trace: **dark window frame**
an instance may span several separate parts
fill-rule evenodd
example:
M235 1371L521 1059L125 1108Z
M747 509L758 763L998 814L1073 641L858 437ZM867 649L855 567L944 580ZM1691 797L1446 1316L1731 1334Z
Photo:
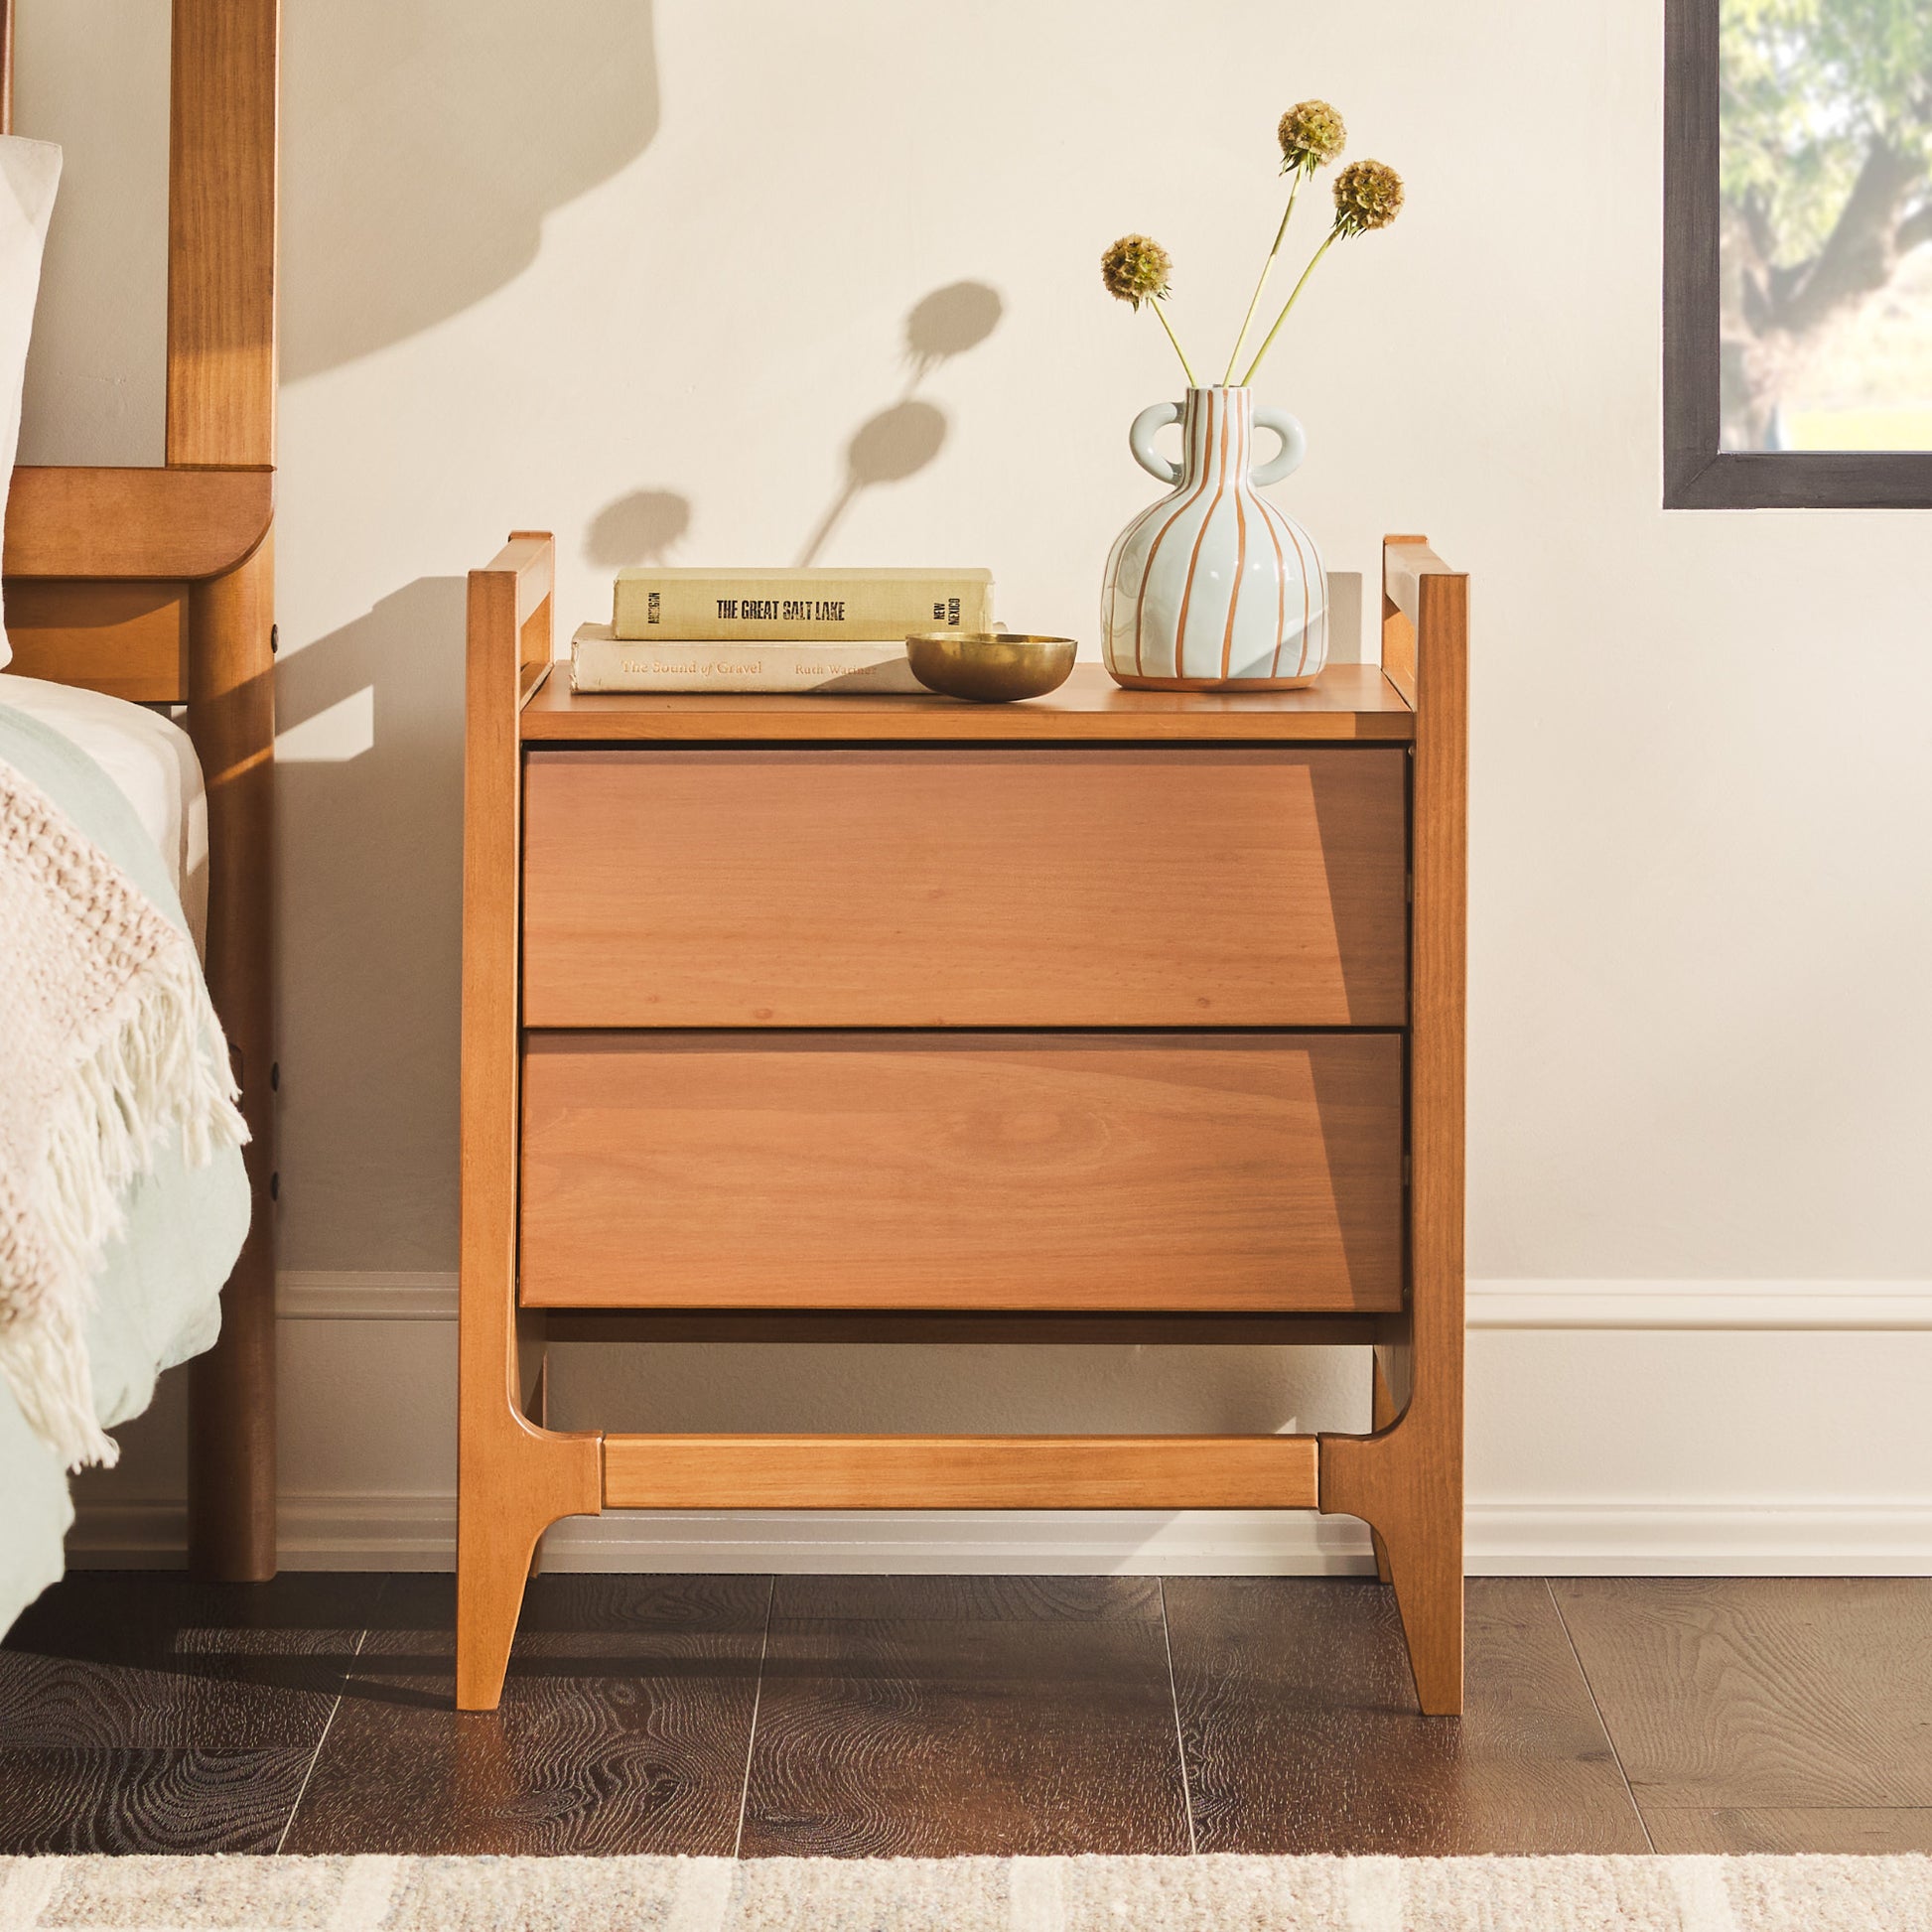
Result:
M1721 450L1719 263L1720 0L1666 0L1665 205L1663 330L1664 504L1667 508L1783 507L1932 507L1932 452L1728 452Z

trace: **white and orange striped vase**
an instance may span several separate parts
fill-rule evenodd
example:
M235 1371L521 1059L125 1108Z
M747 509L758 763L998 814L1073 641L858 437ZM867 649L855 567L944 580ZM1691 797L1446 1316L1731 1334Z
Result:
M1118 683L1131 687L1238 691L1305 687L1321 671L1327 655L1327 584L1319 553L1309 533L1259 492L1298 468L1306 452L1306 435L1298 419L1276 408L1256 408L1248 387L1190 387L1183 403L1155 404L1135 418L1128 439L1137 462L1173 490L1131 522L1111 548L1103 587L1102 625L1105 664ZM1178 467L1154 449L1156 432L1176 421L1182 426L1182 461ZM1253 433L1258 426L1279 436L1282 449L1265 464L1253 465Z

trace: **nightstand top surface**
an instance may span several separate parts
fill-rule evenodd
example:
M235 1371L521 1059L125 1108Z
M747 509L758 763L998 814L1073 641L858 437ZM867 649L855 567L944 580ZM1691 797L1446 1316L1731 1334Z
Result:
M558 661L527 701L520 719L524 743L849 741L1200 740L1205 741L1407 741L1414 737L1415 714L1375 664L1331 664L1311 689L1238 694L1123 690L1098 663L1080 663L1057 692L1020 703L980 705L938 696L889 695L572 693L567 662Z

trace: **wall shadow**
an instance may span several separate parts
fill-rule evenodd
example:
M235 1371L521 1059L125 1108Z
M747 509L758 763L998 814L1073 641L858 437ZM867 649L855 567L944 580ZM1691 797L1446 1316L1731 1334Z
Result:
M950 427L943 411L917 397L916 391L945 361L981 344L998 325L1004 310L1003 297L989 285L969 280L940 287L922 298L908 313L904 327L903 359L909 375L899 400L863 421L847 444L844 482L804 544L795 564L802 568L815 564L860 493L867 488L906 480L929 466L942 450Z
M457 1244L458 1098L466 583L454 577L421 579L379 602L367 615L282 657L278 665L278 965L284 1242L297 1267L325 1243L332 1268L446 1268ZM365 1211L347 1218L323 1208L312 1222L303 1195L322 1203L362 1200ZM345 721L335 736L304 729L332 711Z
M800 568L815 564L860 494L866 489L906 481L931 465L942 452L951 427L944 412L916 392L948 360L975 347L995 331L1004 313L1003 297L988 284L967 280L934 289L916 303L904 320L901 352L905 381L898 399L865 419L847 440L843 480L806 538L795 563ZM608 502L593 519L582 547L587 562L608 569L667 561L692 526L693 506L687 497L668 488L642 487Z
M581 0L534 10L522 0L332 0L285 10L282 213L282 373L294 381L405 339L474 305L517 276L535 257L544 216L620 171L647 147L660 124L651 0Z
M692 507L687 497L667 489L640 489L608 503L592 521L582 551L587 561L610 569L665 561L689 530Z

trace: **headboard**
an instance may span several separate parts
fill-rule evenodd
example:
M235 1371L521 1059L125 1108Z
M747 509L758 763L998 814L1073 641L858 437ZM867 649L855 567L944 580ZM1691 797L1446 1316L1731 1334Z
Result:
M191 1371L190 1556L205 1576L257 1581L275 1571L272 1005L273 515L276 402L275 261L279 0L172 0L165 466L158 468L16 468L0 556L15 672L90 687L139 702L183 704L207 784L209 832L207 981L231 1045L253 1142L247 1152L255 1205L249 1238L224 1294L221 1339ZM0 131L12 131L14 0L0 0Z

